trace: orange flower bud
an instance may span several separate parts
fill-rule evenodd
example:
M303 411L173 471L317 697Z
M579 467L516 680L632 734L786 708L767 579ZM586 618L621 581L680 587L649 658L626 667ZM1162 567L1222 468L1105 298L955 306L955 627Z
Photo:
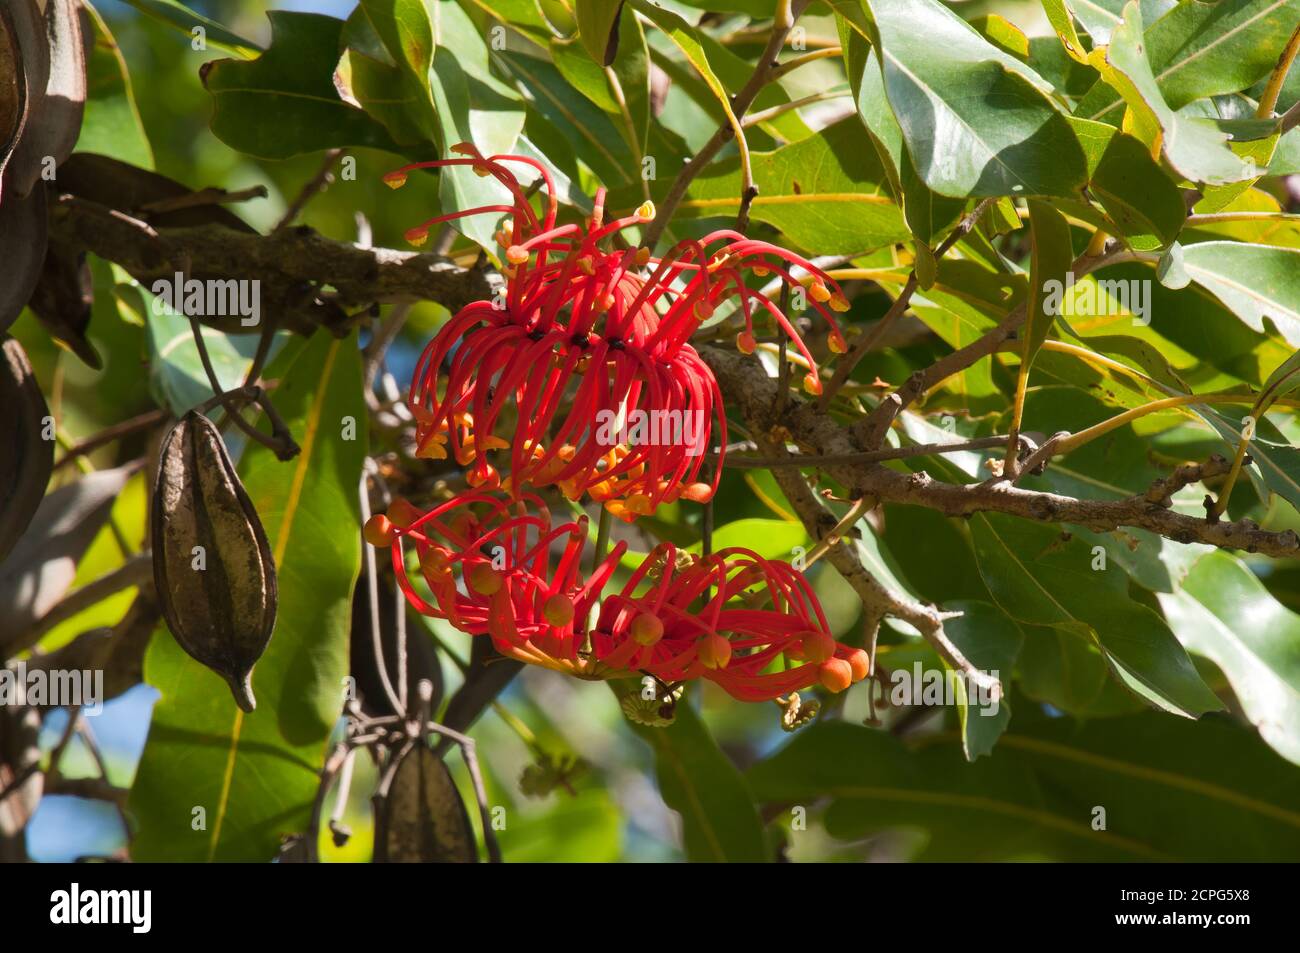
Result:
M830 692L837 693L846 690L853 681L853 669L849 662L843 659L833 658L821 663L818 669L818 677L821 684Z
M642 613L634 619L629 629L632 639L640 645L648 647L657 643L663 636L664 627L660 619L649 613Z
M870 674L870 657L865 650L859 648L849 651L846 660L850 665L853 683L860 682Z
M420 567L425 576L444 577L451 572L452 561L450 551L440 546L432 546L420 557Z
M807 661L815 663L822 663L833 657L836 649L836 642L828 633L821 631L810 631L804 635L800 643L800 650Z
M684 486L679 497L694 502L704 503L713 497L713 489L709 484L700 482L696 482Z
M385 514L374 514L366 523L363 530L363 537L370 545L378 547L387 547L392 545L397 535L397 529Z
M401 497L395 497L388 508L387 516L393 525L404 530L410 526L423 515L421 511L408 501Z
M502 574L492 567L489 562L476 562L466 570L466 583L479 595L490 596L499 591L504 581Z
M725 668L730 661L732 650L730 641L723 635L716 633L712 633L703 637L698 644L698 658L706 668L714 670Z
M556 593L547 598L543 606L542 613L546 620L552 625L558 627L565 627L573 620L575 611L573 602L564 593Z

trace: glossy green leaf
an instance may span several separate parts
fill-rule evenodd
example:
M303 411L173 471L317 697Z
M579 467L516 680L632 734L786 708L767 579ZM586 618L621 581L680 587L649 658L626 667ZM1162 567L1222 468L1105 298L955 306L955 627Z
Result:
M616 33L623 5L622 0L574 0L574 12L582 45L594 62L602 67L610 65L613 61L616 47Z
M360 0L356 14L365 18L382 42L389 55L395 63L401 64L427 87L429 69L432 64L436 42L431 12L438 5L430 0Z
M212 45L247 59L253 58L262 51L258 45L234 33L221 24L190 9L176 0L124 0L129 4L144 13L182 31L196 40L200 34L195 30L201 30L203 39Z
M1217 550L1202 557L1187 578L1180 593L1159 595L1160 603L1173 631L1190 651L1209 658L1224 671L1247 718L1256 725L1262 738L1287 760L1300 765L1300 617L1280 604L1238 557Z
M1061 712L1081 718L1111 717L1143 711L1146 707L1142 700L1124 688L1112 675L1104 654L1092 640L1059 628L1022 625L1024 640L1017 662L1017 685L1028 696Z
M1075 28L1073 14L1065 0L1042 0L1042 7L1047 18L1063 47L1071 58L1081 63L1087 63L1087 51L1084 47Z
M1030 705L1017 705L1015 721L991 757L965 763L956 734L919 738L911 746L884 732L843 722L823 722L797 734L787 746L749 771L754 788L763 802L806 804L830 795L824 826L833 837L854 841L886 829L922 832L911 859L937 861L1043 860L1188 860L1211 861L1284 860L1300 849L1300 773L1233 722L1218 717L1194 724L1150 713L1084 723L1032 713Z
M856 119L846 119L824 130L817 136L772 151L752 154L754 181L759 190L751 206L751 218L779 228L794 244L821 254L859 254L909 237L899 210L889 196L882 167ZM682 215L703 217L734 216L739 207L740 179L738 160L720 161L693 182L679 208ZM668 181L657 185L666 189Z
M933 191L954 197L1001 195L1071 195L1084 183L1085 157L1063 113L1051 97L1052 88L1026 65L987 42L959 17L934 0L863 0L873 24L873 45L880 58L885 91L919 175Z
M714 71L703 39L691 25L675 13L647 0L630 0L634 8L657 26L668 39L680 50L710 90L736 135L736 144L742 155L748 151L744 131L731 106L731 94Z
M74 151L107 155L146 169L153 169L154 163L153 152L139 113L127 65L113 35L98 12L88 4L83 7L91 29L90 38L91 44L86 61L87 81L87 95L80 133Z
M615 188L635 183L635 190L627 195L634 208L642 199L639 160L628 154L617 125L609 114L585 96L574 95L574 90L557 65L539 58L507 51L499 55L499 61L523 91L531 111L535 111L548 131L554 131L575 146L582 159L608 188Z
M713 862L761 862L768 859L760 818L751 791L742 774L719 747L691 703L678 704L674 724L661 728L631 725L632 730L650 745L655 757L657 780L665 803L681 815L686 853L689 860ZM617 696L641 690L638 682L611 684Z
M933 193L918 174L904 145L902 131L889 106L877 60L864 37L854 31L841 18L840 35L845 51L845 67L849 74L859 117L869 132L897 201L901 206L908 226L920 245L928 245L960 216L966 204L965 199L955 199Z
M131 808L141 824L132 848L136 860L268 860L274 856L282 836L305 829L326 742L342 707L351 600L361 556L356 493L366 444L366 409L362 397L360 357L354 337L339 340L319 332L303 347L287 353L267 374L281 380L274 400L303 452L286 464L260 445L247 448L238 468L249 496L264 524L278 569L279 609L273 637L255 672L260 708L247 716L234 706L225 687L166 635L153 640L146 662L146 680L161 692L131 798Z
M1027 377L1037 353L1048 336L1063 303L1065 287L1073 259L1070 228L1064 216L1046 203L1032 200L1028 203L1031 237L1030 276L1031 293L1026 321L1020 374Z
M383 126L360 109L341 100L333 80L343 21L315 14L271 11L272 41L270 48L254 61L220 60L207 64L201 76L214 101L212 132L233 149L263 158L281 159L306 152L345 146L365 146L399 151Z
M801 548L806 552L812 544L802 523L767 519L740 519L720 527L714 532L712 540L714 553L732 547L741 547L755 552L766 559L792 560L796 554L796 548ZM690 552L702 552L702 544L697 543L688 548Z
M1177 172L1191 181L1213 184L1225 184L1247 178L1253 173L1227 146L1227 137L1209 121L1177 113L1164 99L1144 46L1142 18L1136 1L1125 6L1125 21L1110 34L1110 44L1091 53L1088 61L1099 70L1105 82L1116 90L1131 110L1135 134L1155 152L1160 150ZM1090 113L1081 106L1082 113L1090 119L1102 118L1104 111Z
M461 7L450 0L437 0L434 18L436 51L432 63L432 96L440 134L439 144L445 153L460 142L472 142L485 155L510 153L522 132L525 117L523 104L514 90L493 76L489 69L489 52L484 38ZM440 176L441 207L461 210L492 204L510 203L509 191L492 177L480 177L468 167L458 166L443 170ZM455 221L460 231L493 256L499 252L493 236L499 219L495 216L477 215Z
M1136 139L1105 124L1075 118L1071 123L1088 157L1089 193L1103 208L1115 234L1122 236L1131 247L1140 250L1151 250L1166 246L1176 238L1187 216L1182 193L1151 155L1149 149Z
M1235 242L1204 242L1183 247L1183 267L1192 280L1209 291L1246 325L1259 333L1266 331L1264 318L1268 318L1292 347L1300 347L1300 249L1295 249Z
M1149 24L1142 38L1160 93L1171 108L1177 109L1198 99L1244 90L1270 73L1300 17L1300 3L1295 0L1220 0L1214 3L1192 2L1179 3L1158 19L1153 19L1144 5L1141 11L1142 22ZM1118 101L1084 112L1090 117L1118 124L1121 105Z
M971 694L973 686L961 677L954 677L955 698L964 754L971 761L992 752L996 743L1011 722L1012 714L1009 698L1013 671L1024 637L1018 625L988 602L954 602L945 604L945 611L961 611L963 615L945 622L944 631L966 658L981 671L997 675L1003 686L1003 698L995 703Z
M1202 680L1161 616L1129 599L1127 575L1116 566L1094 571L1095 553L1082 541L1051 527L1001 515L980 513L971 518L971 528L981 573L996 603L1012 618L1031 625L1058 626L1095 639L1117 676L1128 688L1159 708L1194 717L1223 707Z

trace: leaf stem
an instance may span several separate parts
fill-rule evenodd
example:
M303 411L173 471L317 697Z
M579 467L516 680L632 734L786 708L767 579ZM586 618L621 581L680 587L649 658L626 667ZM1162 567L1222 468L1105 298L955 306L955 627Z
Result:
M1293 32L1270 76L1257 108L1256 117L1260 119L1268 119L1272 117L1277 101L1290 69L1300 50L1300 24Z

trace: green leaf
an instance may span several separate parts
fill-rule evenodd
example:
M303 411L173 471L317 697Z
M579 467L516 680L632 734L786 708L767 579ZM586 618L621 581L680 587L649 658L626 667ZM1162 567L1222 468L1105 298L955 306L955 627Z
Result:
M511 153L522 131L525 117L524 107L515 91L492 76L488 68L489 52L481 34L460 6L450 0L438 0L434 21L436 48L432 64L432 97L440 135L439 143L444 152L460 142L472 142L484 155ZM510 192L493 177L480 177L465 165L443 169L440 175L440 199L444 211L461 210L492 204L510 204ZM494 257L499 250L493 237L499 216L475 215L455 221L456 228Z
M704 37L678 15L647 0L630 0L634 8L652 22L673 42L694 68L712 93L735 134L736 145L743 158L748 152L744 130L732 109L730 93L714 71L704 45Z
M433 61L435 42L432 8L437 4L429 0L360 0L357 11L371 26L394 62L402 65L427 88L429 72Z
M149 368L150 386L156 400L179 417L213 394L192 332L189 319L165 310L160 313L151 309L146 316L150 359ZM218 379L226 390L241 386L257 349L257 335L228 335L214 328L200 325L205 345ZM158 300L146 294L144 300L150 304Z
M400 151L382 125L358 108L342 101L333 83L343 22L315 14L269 11L273 38L270 48L255 61L219 60L207 64L201 76L214 101L212 131L228 146L259 158L281 159L306 152L346 146L361 146Z
M664 802L682 816L686 853L689 860L712 862L762 862L768 860L760 818L750 789L741 773L719 747L690 703L678 704L673 725L659 728L631 724L632 730L651 746L656 762L656 775ZM641 690L638 682L610 683L618 697Z
M1053 528L998 514L979 513L971 519L971 529L982 576L997 604L1013 619L1033 625L1061 627L1096 640L1119 680L1154 706L1193 718L1223 707L1199 676L1189 658L1160 616L1129 598L1127 574L1117 567L1093 571L1094 555L1085 542Z
M1181 2L1155 21L1143 6L1140 21L1152 23L1141 38L1161 94L1173 110L1202 98L1245 90L1271 72L1300 16L1299 0L1219 0L1215 3ZM1088 113L1089 117L1118 123L1120 103L1116 101Z
M547 131L556 133L574 147L584 162L606 186L612 189L635 183L635 191L627 194L633 208L643 200L639 167L620 145L621 136L618 127L609 114L585 96L575 96L573 87L556 65L539 58L510 51L505 51L498 55L498 60L523 91L536 118L540 118Z
M1179 174L1194 182L1224 184L1250 177L1254 172L1227 147L1227 137L1210 121L1177 113L1164 99L1144 47L1141 15L1136 1L1126 5L1124 22L1111 32L1109 46L1097 49L1090 54L1089 61L1101 73L1103 80L1117 91L1130 108L1136 135L1155 152L1160 150ZM1088 114L1087 118L1095 120L1105 115L1104 111Z
M788 745L750 770L749 777L762 802L807 804L828 796L832 799L824 818L827 831L837 839L858 840L880 831L921 831L912 859L934 861L1049 860L1164 860L1241 861L1291 858L1300 850L1300 774L1233 721L1217 717L1194 724L1149 713L1080 724L1069 719L1048 718L1018 703L1015 728L1004 735L992 757L965 763L955 734L920 739L911 746L888 733L839 721L821 722L797 734ZM1105 809L1104 827L1094 828L1098 805Z
M754 181L759 190L751 205L751 217L780 229L795 245L827 255L856 255L909 237L899 210L887 193L884 170L855 118L833 124L818 135L771 151L751 154ZM740 185L739 159L715 162L692 183L679 209L683 217L733 216L739 207Z
M235 708L224 685L165 635L153 640L146 662L146 680L161 691L131 797L131 808L141 824L132 848L135 859L265 861L274 856L282 835L305 829L326 742L342 707L352 593L361 560L356 491L367 441L360 361L355 336L340 340L319 332L303 347L285 355L267 373L281 381L274 400L303 452L286 464L258 444L247 448L239 467L244 485L265 526L277 566L279 601L276 630L253 675L262 706L249 716ZM344 430L350 417L355 431L350 440ZM201 828L195 808L203 808Z
M1064 0L1042 0L1042 6L1050 24L1055 32L1063 47L1072 59L1081 63L1087 63L1087 51L1083 46L1074 25L1073 14Z
M740 547L752 550L765 559L777 559L789 561L795 554L795 549L800 546L806 551L812 544L802 523L768 519L750 518L737 520L719 528L713 535L712 548L715 553L731 547ZM698 553L702 551L702 544L697 543L689 547L688 551Z
M1005 731L1011 719L1011 707L1008 700L1014 667L1024 639L1021 629L996 607L986 602L953 602L944 604L945 611L961 611L963 615L945 622L944 631L966 658L980 670L997 675L1003 686L1003 699L994 704L981 703L981 699L970 697L967 679L954 677L955 699L965 757L971 761L991 753L997 741ZM953 676L961 675L953 669Z
M1025 637L1017 665L1017 684L1031 698L1050 705L1062 712L1082 718L1112 717L1144 711L1143 701L1123 687L1112 675L1106 657L1091 640L1058 628L1022 625Z
M622 0L574 0L575 7L574 11L582 44L594 62L603 67L613 64L616 47L616 33L623 5Z
M1030 298L1020 373L1022 378L1027 377L1037 353L1050 332L1056 316L1060 314L1065 285L1073 260L1070 226L1064 216L1046 203L1030 200L1028 204L1031 234ZM1054 283L1058 290L1054 303L1048 284Z
M871 136L885 172L908 226L918 243L918 254L961 216L966 204L966 199L954 199L934 193L919 176L903 143L902 130L889 107L877 61L865 38L855 32L842 17L839 22L841 42L844 48L845 67L849 74L859 117Z
M155 167L153 153L138 110L127 66L115 39L100 15L92 6L86 3L83 7L93 32L92 42L86 61L87 89L84 113L80 133L74 151L99 153L147 169Z
M1069 7L1096 45L1101 45L1109 42L1111 31L1122 22L1122 12L1127 0L1070 0ZM1179 0L1141 0L1141 11L1144 22L1155 23L1166 13L1178 5Z
M1199 559L1179 593L1159 595L1160 602L1174 632L1189 650L1210 659L1224 671L1247 718L1257 726L1262 739L1287 760L1300 765L1300 617L1281 605L1238 557L1216 550Z
M862 0L872 20L873 45L880 58L885 91L919 175L932 190L953 197L1016 195L1072 195L1084 183L1085 158L1066 118L1051 97L1051 86L1025 64L990 44L961 19L934 0Z
M1300 347L1300 249L1222 241L1211 241L1184 246L1183 267L1192 280L1209 291L1246 325L1256 331L1267 334L1264 319L1268 318L1287 342L1294 347Z
M193 37L195 28L202 28L207 43L246 59L252 59L261 52L261 48L256 44L234 33L221 24L190 9L176 0L124 0L129 4L144 13Z
M1131 247L1140 250L1152 250L1166 246L1176 238L1186 219L1186 209L1181 191L1152 157L1149 149L1136 139L1106 124L1075 118L1071 122L1088 158L1089 178L1088 191L1104 209L1115 234L1122 236Z

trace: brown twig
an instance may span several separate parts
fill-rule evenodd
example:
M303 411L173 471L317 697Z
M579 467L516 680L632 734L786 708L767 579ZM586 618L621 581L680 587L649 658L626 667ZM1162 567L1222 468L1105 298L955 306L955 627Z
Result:
M779 0L771 32L766 46L759 58L753 73L742 89L732 96L730 102L732 114L739 124L759 93L780 66L777 57L797 19L810 0ZM653 248L663 231L671 220L692 182L736 134L729 120L724 122L709 140L684 166L659 205L655 218L647 225L642 241L643 245ZM752 184L751 179L742 184L746 192ZM742 191L742 210L744 202Z
M121 438L159 426L170 419L170 413L162 409L155 409L138 415L104 429L70 447L54 465L54 470L57 471L77 459Z
M325 190L333 180L333 169L344 152L343 148L335 148L326 151L321 165L316 173L302 188L276 225L274 230L279 231L290 225L312 199Z
M884 335L898 318L905 312L919 283L914 267L902 290L887 312L873 327L870 332L857 340L852 348L837 362L836 369L831 381L826 385L818 402L819 411L824 412L835 395L849 378L856 366ZM986 198L981 201L966 215L962 218L954 229L934 250L933 257L937 263L957 242L968 234L980 217L997 198Z
M1028 490L1001 480L967 485L937 481L925 473L902 473L878 464L828 464L825 471L854 498L870 496L883 503L901 503L926 507L948 516L965 517L984 512L1004 513L1039 522L1073 523L1101 533L1128 526L1145 529L1180 543L1196 542L1279 557L1293 557L1300 554L1300 537L1293 531L1270 532L1247 520L1210 524L1202 517L1183 514L1151 501L1144 493L1117 500L1083 500L1054 493ZM726 349L702 347L701 356L715 373L726 400L748 420L763 420L775 397L775 386L758 364ZM796 443L819 454L833 456L858 452L850 433L807 403L792 406L779 421ZM792 472L787 468L775 468L774 476Z

